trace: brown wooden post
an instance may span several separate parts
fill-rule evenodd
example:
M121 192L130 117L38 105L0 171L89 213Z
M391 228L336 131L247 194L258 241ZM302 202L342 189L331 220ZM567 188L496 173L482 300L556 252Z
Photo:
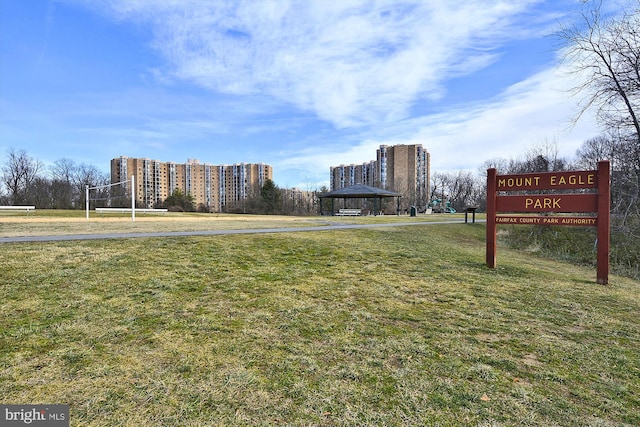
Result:
M597 283L603 285L608 285L609 262L610 252L610 164L607 160L598 162L598 208L597 231Z
M496 253L497 249L496 240L497 235L496 230L496 204L497 198L496 193L497 181L496 183L497 171L494 167L487 170L487 202L486 225L486 263L489 268L496 268Z

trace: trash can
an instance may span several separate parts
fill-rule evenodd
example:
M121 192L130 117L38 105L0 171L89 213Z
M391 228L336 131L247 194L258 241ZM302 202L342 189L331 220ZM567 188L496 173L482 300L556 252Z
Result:
M416 208L415 206L411 206L410 211L410 216L412 217L416 217Z

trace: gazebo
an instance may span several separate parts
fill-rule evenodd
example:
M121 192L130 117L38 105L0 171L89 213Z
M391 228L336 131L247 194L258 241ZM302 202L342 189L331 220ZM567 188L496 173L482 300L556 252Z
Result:
M334 211L335 199L343 199L343 205L346 209L346 200L355 198L364 199L373 199L373 211L375 216L381 209L383 198L397 197L397 209L396 213L398 213L400 208L400 198L403 194L383 189L360 184L357 184L352 186L343 188L319 195L320 201L320 211L323 212L323 199L331 199L331 215L334 215Z

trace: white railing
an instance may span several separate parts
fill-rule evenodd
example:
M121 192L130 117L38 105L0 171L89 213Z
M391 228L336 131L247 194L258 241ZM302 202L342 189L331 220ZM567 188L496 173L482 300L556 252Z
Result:
M98 213L132 213L132 208L106 208L96 207L95 210ZM135 208L135 213L164 213L168 212L168 209L163 209L141 208Z
M23 210L27 212L32 211L30 210L34 210L37 208L34 206L0 206L0 210Z

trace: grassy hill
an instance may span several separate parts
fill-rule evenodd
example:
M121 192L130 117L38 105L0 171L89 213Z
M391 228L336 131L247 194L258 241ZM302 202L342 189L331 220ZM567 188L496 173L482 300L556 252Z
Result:
M350 425L640 425L640 282L613 276L608 287L595 285L595 271L500 248L496 271L484 265L484 225L470 225L438 225L296 233L3 245L0 251L0 397L1 403L66 403L71 405L71 425L179 425Z

